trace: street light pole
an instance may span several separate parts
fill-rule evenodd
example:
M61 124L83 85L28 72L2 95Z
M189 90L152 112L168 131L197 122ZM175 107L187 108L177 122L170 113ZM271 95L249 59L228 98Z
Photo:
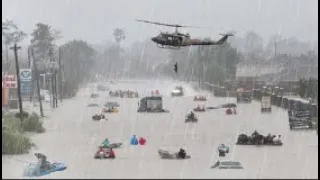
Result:
M19 67L17 51L19 51L17 50L22 48L20 47L15 44L14 45L13 47L10 47L14 52L16 68L17 83L18 95L19 106L20 114L19 116L21 121L21 125L22 125L23 119L23 109L21 96L20 77Z

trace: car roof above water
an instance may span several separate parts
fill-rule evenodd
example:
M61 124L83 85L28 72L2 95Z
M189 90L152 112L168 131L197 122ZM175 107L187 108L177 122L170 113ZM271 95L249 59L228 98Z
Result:
M225 169L242 169L243 167L241 163L237 161L225 160L223 161L217 161L212 168Z
M142 99L149 100L162 100L162 97L160 96L147 96L149 97L145 97Z

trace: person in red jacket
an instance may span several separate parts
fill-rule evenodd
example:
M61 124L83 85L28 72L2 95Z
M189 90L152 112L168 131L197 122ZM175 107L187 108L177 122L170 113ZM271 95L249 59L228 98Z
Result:
M112 148L110 148L107 154L108 158L115 158L115 154Z
M140 145L145 145L146 143L146 139L142 137L140 137L139 142Z
M226 111L227 116L228 115L231 115L232 113L231 107L230 109L229 107Z
M236 108L233 108L233 114L237 114Z

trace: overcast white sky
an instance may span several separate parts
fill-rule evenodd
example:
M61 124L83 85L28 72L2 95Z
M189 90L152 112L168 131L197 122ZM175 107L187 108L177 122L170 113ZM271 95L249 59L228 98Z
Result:
M106 40L113 40L112 32L115 27L123 28L127 31L128 37L124 43L128 45L134 41L149 38L158 34L159 30L168 30L165 28L141 23L134 21L135 18L188 25L213 27L210 29L181 29L181 31L188 31L193 37L203 37L208 36L214 38L218 38L217 34L234 29L239 37L249 30L253 30L268 39L271 34L279 33L284 36L296 36L298 39L314 41L318 39L318 0L2 0L2 19L12 19L23 30L29 33L33 30L37 22L49 23L52 27L61 31L64 38L62 41L74 39L81 39L86 40L91 43L101 43Z

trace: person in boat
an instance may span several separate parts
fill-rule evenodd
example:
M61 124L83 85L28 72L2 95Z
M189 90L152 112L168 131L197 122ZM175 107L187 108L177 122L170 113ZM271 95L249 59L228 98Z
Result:
M197 95L196 97L195 95L194 100L198 100Z
M105 138L105 139L102 143L102 145L101 143L102 147L110 147L110 143L108 139L109 138Z
M204 111L205 111L205 106L203 105L201 110Z
M229 108L226 110L226 114L232 114L232 112L231 108Z
M130 144L133 145L138 145L139 143L137 138L136 135L133 135L130 141Z
M188 116L187 118L190 119L195 119L195 113L194 115L193 111L191 111Z
M218 147L219 153L224 152L222 153L227 153L229 151L229 147L228 147L224 144L222 144Z
M47 163L47 159L46 155L45 155L41 153L35 153L34 155L37 157L38 161L38 162L40 165L40 169L42 170L46 170L50 168L49 165L48 161Z
M139 140L139 144L141 145L145 145L146 143L146 139L142 137L140 137Z
M236 108L234 106L233 111L234 112L232 113L237 114Z
M281 139L281 135L279 135L273 139L273 143L281 143L282 142Z
M201 110L201 108L199 104L196 109L197 110Z
M255 130L252 135L253 139L255 136L261 135L256 131L258 130Z
M109 150L107 152L107 157L110 158L115 158L115 154L113 150L113 148L109 148Z
M96 153L97 154L101 154L99 153L104 152L104 147L102 146L100 146Z
M182 148L181 147L178 153L178 157L183 159L186 158L186 153L184 149Z
M111 112L113 112L114 109L115 111L115 107L114 106L110 106L112 107L108 110Z

